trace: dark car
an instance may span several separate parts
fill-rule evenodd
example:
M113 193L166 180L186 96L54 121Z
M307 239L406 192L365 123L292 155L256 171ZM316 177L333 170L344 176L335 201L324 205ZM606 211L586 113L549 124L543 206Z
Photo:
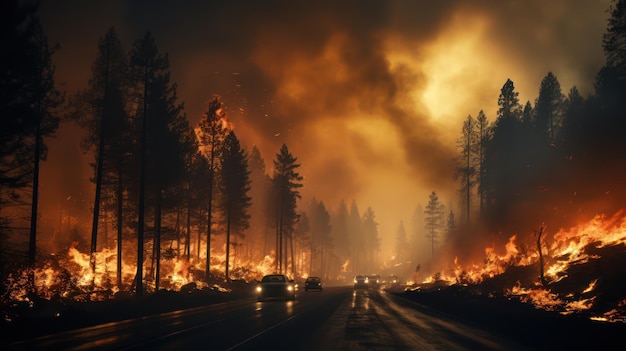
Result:
M379 288L381 281L380 276L378 275L370 275L366 277L368 287L377 288Z
M256 287L257 300L262 301L268 299L276 299L295 300L296 296L296 286L293 280L289 280L287 276L283 274L271 274L263 277Z
M366 276L361 275L357 275L354 279L354 289L364 288L368 288L368 281Z
M314 290L322 291L323 289L322 283L320 278L318 277L308 277L305 282L304 287L305 285L305 291Z

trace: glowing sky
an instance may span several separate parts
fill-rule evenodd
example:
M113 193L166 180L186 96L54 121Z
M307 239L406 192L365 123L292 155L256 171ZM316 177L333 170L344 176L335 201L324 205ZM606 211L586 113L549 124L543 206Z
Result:
M153 1L122 1L44 0L38 12L50 42L59 42L62 49L53 57L57 68L57 84L71 94L86 84L97 49L98 39L114 25L126 50L148 30L154 35L159 50L169 55L172 80L178 84L178 93L191 123L196 124L214 93L222 96L238 137L247 148L257 144L268 167L284 142L301 164L300 172L304 176L303 201L313 196L334 210L340 200L356 201L362 213L369 205L375 210L382 238L393 238L401 219L407 222L418 203L425 204L431 191L436 191L444 203L456 205L456 186L452 179L455 144L463 119L483 109L490 121L494 121L499 90L508 78L514 81L522 103L536 99L541 79L551 70L558 78L565 93L575 84L584 96L593 93L594 77L604 60L601 44L610 0L448 1ZM66 125L59 130L43 170L48 186L42 188L42 203L49 206L66 197L63 182L79 183L57 173L58 169L82 180L88 190L89 156L78 156L78 130ZM391 240L384 240L385 248L393 244ZM68 151L77 155L67 158Z

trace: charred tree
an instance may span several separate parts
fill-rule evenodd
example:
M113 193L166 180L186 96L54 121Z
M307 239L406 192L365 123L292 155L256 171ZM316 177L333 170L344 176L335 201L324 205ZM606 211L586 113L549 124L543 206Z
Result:
M540 281L543 286L545 286L546 282L544 274L544 262L542 249L541 240L544 231L544 227L543 224L540 228L538 233L536 233L537 237L537 247L539 255L539 265Z

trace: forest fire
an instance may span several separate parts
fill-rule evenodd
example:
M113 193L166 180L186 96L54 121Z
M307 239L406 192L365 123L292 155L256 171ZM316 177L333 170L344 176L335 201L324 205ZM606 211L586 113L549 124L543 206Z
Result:
M133 289L136 269L135 257L125 258L122 263L122 290L115 283L117 274L115 269L116 251L106 248L96 253L95 271L91 269L90 255L80 252L75 246L71 246L65 254L52 255L36 268L20 270L10 275L4 283L5 294L2 298L4 303L27 302L32 306L34 298L49 300L60 298L78 301L100 301L112 298L117 293L123 290ZM174 257L162 261L160 284L162 289L177 291L190 283L199 288L208 287L204 280L203 259L190 262L183 258ZM239 262L238 267L232 273L234 278L246 281L256 280L274 269L274 261L269 255L260 262ZM212 275L217 276L224 271L225 254L213 253L212 258ZM155 285L151 265L144 265L144 276L147 280L146 289L154 291ZM220 286L211 287L223 292L229 290Z
M532 304L537 308L558 312L565 315L586 312L591 319L612 322L626 322L626 292L622 287L623 269L625 261L624 254L626 250L626 215L624 211L620 211L611 216L598 215L591 220L567 230L563 228L550 237L541 240L542 257L540 258L539 249L531 250L523 243L518 243L516 235L511 236L505 247L504 254L497 254L495 247L486 247L483 265L462 266L456 258L453 268L428 278L420 286L411 290L427 289L429 285L442 284L463 286L476 293L494 295L498 294ZM539 268L543 259L543 271Z

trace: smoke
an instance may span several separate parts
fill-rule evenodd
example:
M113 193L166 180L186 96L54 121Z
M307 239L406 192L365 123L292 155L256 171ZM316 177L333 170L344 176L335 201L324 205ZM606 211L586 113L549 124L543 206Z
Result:
M495 118L499 90L508 77L516 82L522 102L536 98L540 81L549 70L555 72L565 91L575 84L585 94L591 94L595 75L602 62L601 40L609 1L497 1L331 1L297 2L284 0L264 1L110 1L105 4L69 0L42 3L40 14L50 41L60 42L63 48L55 57L58 77L71 90L86 85L98 40L110 26L115 26L127 50L148 30L153 33L159 49L169 55L172 75L191 123L196 124L215 93L223 98L239 139L250 149L257 145L271 173L271 161L284 142L301 164L300 172L304 175L303 197L316 197L332 208L342 199L355 199L362 210L370 205L376 211L382 237L392 239L400 219L408 219L417 204L427 202L429 192L436 191L444 202L456 203L456 186L452 179L455 144L464 118L483 109L492 122ZM383 244L392 247L390 239Z

